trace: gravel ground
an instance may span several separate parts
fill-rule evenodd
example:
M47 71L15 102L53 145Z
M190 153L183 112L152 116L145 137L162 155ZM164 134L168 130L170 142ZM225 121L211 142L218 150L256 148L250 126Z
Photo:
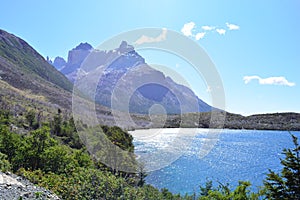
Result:
M0 172L0 200L19 200L38 199L42 199L40 200L49 199L58 200L61 199L50 191L40 187L34 185L34 184L23 178L15 175L11 173L4 173Z

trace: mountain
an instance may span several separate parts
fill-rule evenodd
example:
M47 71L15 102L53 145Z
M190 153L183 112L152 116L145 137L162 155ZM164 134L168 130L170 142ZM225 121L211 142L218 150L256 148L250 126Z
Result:
M56 69L61 70L64 66L65 68L66 62L64 59L64 58L57 56L59 57L56 57L53 62L54 63L49 63L52 64Z
M3 30L0 30L0 72L1 96L7 95L5 97L6 99L8 94L11 98L9 100L10 104L14 105L13 98L17 105L18 104L23 101L43 101L43 104L51 103L63 107L70 107L71 93L73 86L71 82L61 73L58 71L51 65L36 51L26 42L20 38Z
M94 50L90 45L83 43L72 50L69 56L70 60L64 67L71 66L70 63L77 63L74 68L75 74L80 76L79 81L83 81L93 77L88 75L93 73L93 67L100 66L103 72L97 88L98 102L105 102L106 99L111 99L111 93L118 88L118 95L120 96L115 103L122 103L125 99L120 97L130 94L129 105L132 112L146 113L149 108L155 113L160 114L161 110L153 108L153 104L158 103L162 104L169 113L177 111L178 99L182 99L182 104L187 104L196 99L195 95L190 89L176 83L170 78L146 64L145 60L129 45L125 42L121 42L123 43L116 49L109 51ZM14 116L19 116L21 120L24 118L23 114L27 111L33 109L44 112L44 117L56 113L58 108L64 109L66 114L71 113L72 99L72 83L62 74L52 66L35 50L26 42L20 38L4 31L0 29L0 109L10 110ZM221 117L226 113L225 128L238 129L259 129L282 130L300 130L300 113L280 113L256 115L246 117L225 112L217 112ZM129 114L134 123L129 122L128 115L122 113L112 114L112 110L97 104L95 106L99 123L111 126L118 125L127 129L161 127L161 123L165 120L165 115L156 115L154 120L149 115ZM211 112L189 113L181 115L168 115L164 127L211 127ZM153 84L147 84L140 87L133 91L135 85L142 81L146 81L151 79ZM80 105L87 105L92 103L84 99L80 99ZM210 107L197 99L199 104ZM80 59L74 57L75 54L81 55ZM87 118L91 114L87 111ZM79 63L83 64L80 70ZM117 85L121 86L119 90ZM219 124L215 122L212 124Z
M22 119L24 114L30 110L34 110L38 113L42 113L42 118L47 118L57 113L58 109L63 110L64 115L68 115L71 114L72 108L72 98L73 84L60 72L56 68L49 64L49 59L45 59L24 40L3 30L0 30L0 109L9 110L14 116L18 116ZM95 105L98 117L101 119L101 124L110 125L110 126L115 125L110 110L105 107L99 105ZM92 102L88 100L80 98L80 103L87 105Z
M43 113L41 117L46 118L57 113L58 109L64 110L63 114L67 115L71 114L72 108L72 94L73 84L60 72L51 65L49 63L49 59L45 59L25 41L18 37L3 30L0 30L0 109L8 110L15 116L19 116L22 121L24 113L25 113L32 109L38 113ZM95 105L97 114L100 123L111 126L115 125L114 117L111 115L111 111L107 108L99 105ZM82 105L87 105L91 103L90 101L82 98L78 99ZM145 124L144 120L136 117L136 128L141 124ZM89 45L82 45L78 48L82 50ZM70 58L73 58L71 54Z
M93 49L93 48L90 44L86 43L80 43L78 46L73 49L69 51L68 56L68 61L65 66L61 69L61 72L64 74L69 74L76 70L81 64L84 60L90 53Z
M164 112L171 114L175 114L191 112L206 112L211 111L211 107L196 96L192 90L185 86L178 84L169 77L166 76L161 72L153 68L146 63L144 58L138 54L132 46L123 41L118 48L108 51L103 51L95 49L90 45L86 43L81 43L75 48L69 51L67 64L60 70L70 81L74 82L79 76L80 78L87 77L92 78L91 72L98 68L103 68L103 72L99 75L102 77L92 77L97 80L92 81L87 79L91 84L97 81L98 83L96 90L95 100L100 104L105 106L123 111L128 110L128 104L130 113L148 114L153 105L159 104L163 106L165 110L151 110L158 114ZM116 87L122 87L115 98L119 99L112 105L113 92L116 91ZM127 105L126 101L122 98L129 95L131 96ZM84 91L90 94L94 91ZM147 81L147 84L142 84L143 81ZM92 84L90 86L85 88L92 88ZM92 94L91 98L95 98ZM141 85L137 87L140 83Z

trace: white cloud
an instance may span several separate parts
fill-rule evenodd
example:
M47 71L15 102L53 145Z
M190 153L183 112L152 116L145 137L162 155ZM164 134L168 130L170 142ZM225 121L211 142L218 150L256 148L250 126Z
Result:
M207 33L208 33L211 31L215 31L220 35L225 35L228 30L239 30L240 28L238 25L234 24L226 23L227 29L222 27L207 25L205 25L201 26L202 32L198 32L197 34L193 34L193 33L195 29L196 25L194 22L191 22L184 24L181 30L181 31L185 36L190 37L198 41L199 40L205 37Z
M205 25L207 26L202 26L201 28L206 31L210 31L215 29L215 27L211 26L209 26Z
M196 40L202 39L205 35L207 33L203 32L200 32L196 34L195 37Z
M186 36L192 36L193 35L192 32L193 28L194 30L195 24L194 22L190 22L185 24L184 23L183 29L182 27L181 32Z
M160 42L166 40L167 33L167 29L165 27L164 29L163 27L162 32L159 36L155 37L151 37L143 35L138 39L133 43L139 45L141 44L146 43Z
M225 29L216 29L217 32L221 35L225 35L226 31Z
M233 24L231 24L227 22L226 25L227 26L229 30L238 30L241 28L237 25Z
M253 80L258 80L259 84L264 85L278 85L289 86L291 87L296 85L295 83L291 82L290 82L284 77L276 77L262 78L258 76L244 76L243 79L245 83L246 84L247 84Z

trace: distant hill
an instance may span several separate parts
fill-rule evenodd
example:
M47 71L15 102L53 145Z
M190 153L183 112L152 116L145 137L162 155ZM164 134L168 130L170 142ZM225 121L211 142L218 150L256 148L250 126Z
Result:
M192 90L185 86L178 84L169 77L166 76L161 72L153 68L146 63L144 58L138 54L132 46L123 41L118 48L113 49L109 51L103 51L95 49L87 43L82 43L68 52L68 60L65 65L60 71L71 81L74 82L78 75L83 77L97 67L102 66L108 66L103 73L102 73L98 83L96 94L96 102L104 106L111 107L111 101L113 92L118 84L124 88L118 92L120 97L132 94L129 105L129 111L132 113L147 114L152 105L157 104L162 105L168 114L176 114L190 112L208 112L213 108L196 96ZM144 80L148 80L153 83L145 84L138 88L135 88L137 84ZM122 82L123 77L126 77L126 81ZM85 67L80 68L83 63ZM121 106L117 109L122 110ZM124 99L120 98L121 102Z
M225 122L224 120L223 128L230 129L237 129L260 130L281 130L300 131L300 113L275 113L261 114L246 116L242 116L242 115L225 112L214 112L216 119L225 115L226 117ZM189 113L182 116L186 119L184 123L182 123L181 116L177 115L168 115L166 122L165 127L172 128L183 127L206 128L214 128L215 122L212 122L211 113L207 112L208 113Z

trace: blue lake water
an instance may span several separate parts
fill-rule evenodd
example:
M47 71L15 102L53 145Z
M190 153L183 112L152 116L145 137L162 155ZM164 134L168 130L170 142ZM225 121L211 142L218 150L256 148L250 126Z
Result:
M283 158L282 151L285 148L294 148L290 134L285 131L268 131L246 130L222 130L219 134L215 143L206 156L199 156L199 152L209 136L206 129L197 129L196 134L187 136L183 135L177 136L172 133L175 129L165 129L163 134L154 134L147 137L136 137L140 133L134 132L134 143L136 147L135 151L137 155L148 155L150 159L157 159L156 162L161 162L173 156L171 147L168 151L163 150L176 145L179 142L174 142L175 135L178 140L183 140L187 137L190 138L189 143L184 143L177 146L187 146L178 150L182 151L168 164L154 171L149 172L146 181L150 184L158 188L168 188L171 192L184 194L187 193L199 192L199 185L204 186L207 180L212 180L217 186L218 182L224 184L228 183L233 187L237 185L239 180L246 180L252 182L252 190L256 191L258 187L263 185L263 180L268 172L268 168L278 172L281 171L280 158ZM160 150L163 158L153 157L149 156L152 153L160 154ZM291 132L299 138L300 132Z

